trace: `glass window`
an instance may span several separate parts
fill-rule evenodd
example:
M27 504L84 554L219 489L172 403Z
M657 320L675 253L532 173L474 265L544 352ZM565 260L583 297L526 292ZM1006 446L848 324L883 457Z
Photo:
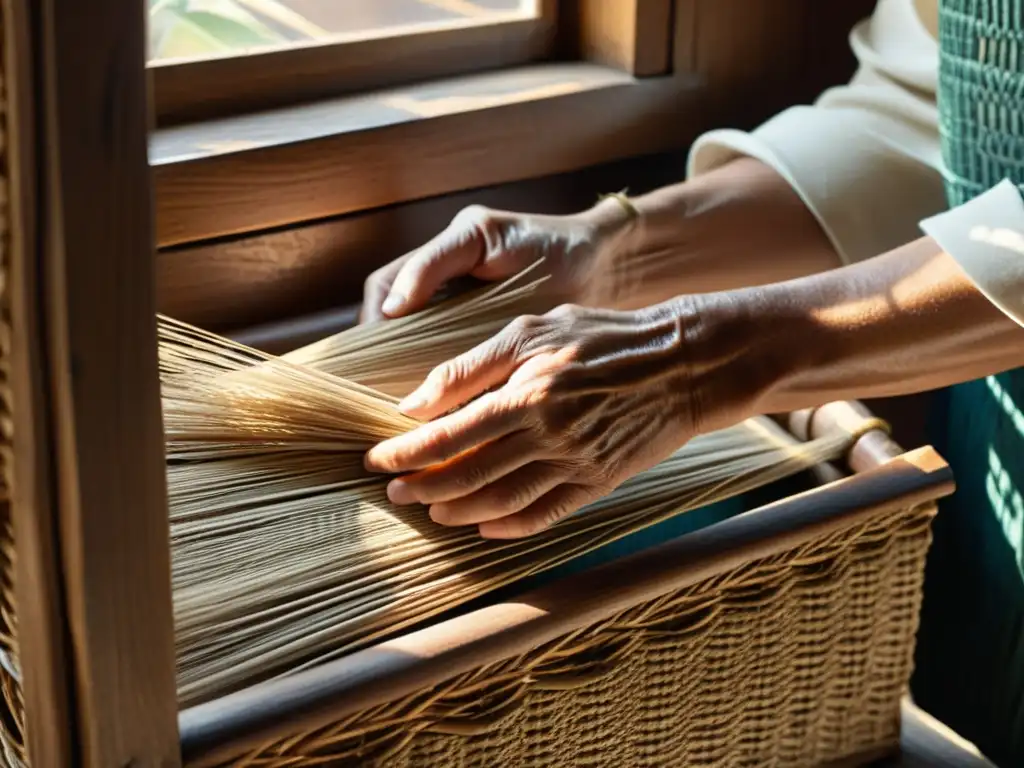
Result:
M487 24L505 20L531 18L538 14L538 0L145 0L149 10L149 56L151 63L239 55L264 50L399 35L405 31Z

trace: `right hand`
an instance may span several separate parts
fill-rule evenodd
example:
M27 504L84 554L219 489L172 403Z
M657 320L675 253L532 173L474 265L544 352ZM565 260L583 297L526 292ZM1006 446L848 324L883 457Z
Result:
M634 219L616 200L607 199L585 212L563 216L525 214L493 210L480 206L470 206L458 213L446 229L426 244L377 270L365 282L361 322L404 316L423 308L446 282L465 275L488 281L505 279L543 259L545 272L551 277L556 301L588 303L583 295L585 289L596 302L605 299L594 295L600 277L597 273L602 257L622 245L619 235L629 231Z

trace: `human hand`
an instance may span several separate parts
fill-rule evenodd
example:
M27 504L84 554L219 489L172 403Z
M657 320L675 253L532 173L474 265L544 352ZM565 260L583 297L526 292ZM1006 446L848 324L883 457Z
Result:
M613 490L626 479L660 462L699 432L732 424L750 414L741 387L753 379L735 370L737 344L716 325L703 322L695 302L688 301L637 312L623 312L564 306L543 316L520 318L492 339L439 367L400 406L409 416L435 420L375 447L365 457L369 470L408 475L392 480L387 491L394 504L429 504L432 519L443 525L477 525L484 537L511 538L534 534ZM716 399L713 413L705 410L712 394Z
M377 270L365 282L361 322L407 315L425 307L431 298L447 281L464 276L493 281L505 279L540 261L550 278L556 300L580 300L583 285L593 282L595 264L602 254L617 247L632 223L630 214L615 200L607 199L587 211L567 216L534 215L493 210L480 206L471 206L458 213L446 229L426 244Z

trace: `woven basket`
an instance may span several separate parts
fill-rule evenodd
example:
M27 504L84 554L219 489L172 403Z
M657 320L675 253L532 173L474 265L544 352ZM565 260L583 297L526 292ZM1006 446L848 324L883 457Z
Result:
M520 598L443 622L315 669L184 711L179 719L186 765L199 767L376 766L391 768L647 766L793 766L860 765L899 750L900 703L909 681L935 499L951 489L947 467L930 449L890 460L896 449L876 432L871 435L887 447L859 464L866 472L712 526L665 545L544 586Z
M556 767L749 765L816 766L859 757L866 759L897 749L899 734L898 706L908 681L932 508L928 506L899 510L770 557L759 559L629 609L518 656L483 666L399 699L340 719L332 725L288 736L218 765L275 768L299 765L376 766L391 768L490 766Z
M1019 0L942 0L940 7L940 63L939 92L940 126L949 200L952 206L959 205L1007 178L1024 187L1024 22L1024 7Z

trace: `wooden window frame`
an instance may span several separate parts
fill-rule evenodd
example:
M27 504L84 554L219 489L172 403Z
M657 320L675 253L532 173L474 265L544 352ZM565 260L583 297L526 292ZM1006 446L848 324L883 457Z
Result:
M167 247L281 227L467 189L570 171L631 156L679 147L683 134L675 124L681 111L695 107L699 88L695 79L673 69L673 15L695 0L615 0L614 11L607 0L545 0L553 20L557 2L559 52L557 59L473 75L333 96L253 114L195 121L159 128L150 146L155 175L158 246ZM181 81L172 92L181 91L186 81L221 82L200 72L233 71L223 82L242 76L243 63L258 60L258 55L236 60L225 59L150 70L158 109L171 77ZM353 79L376 85L407 73L401 62ZM321 60L308 88L322 94L328 70ZM388 38L375 41L393 50L415 38ZM313 56L308 50L274 52L277 56ZM481 26L481 40L495 31ZM285 79L268 76L279 87ZM542 149L536 137L546 137Z
M12 503L16 557L15 591L30 765L52 767L179 766L168 510L157 358L151 184L147 164L148 98L145 73L145 22L139 0L91 0L86 14L79 0L6 0L0 7L5 79L12 107L7 112L11 210L12 409L17 430Z
M488 18L389 28L376 32L343 36L326 43L297 44L242 54L228 54L191 61L160 61L149 64L157 125L163 125L236 114L349 93L514 66L553 58L556 54L558 0L537 0L533 17L517 13Z

